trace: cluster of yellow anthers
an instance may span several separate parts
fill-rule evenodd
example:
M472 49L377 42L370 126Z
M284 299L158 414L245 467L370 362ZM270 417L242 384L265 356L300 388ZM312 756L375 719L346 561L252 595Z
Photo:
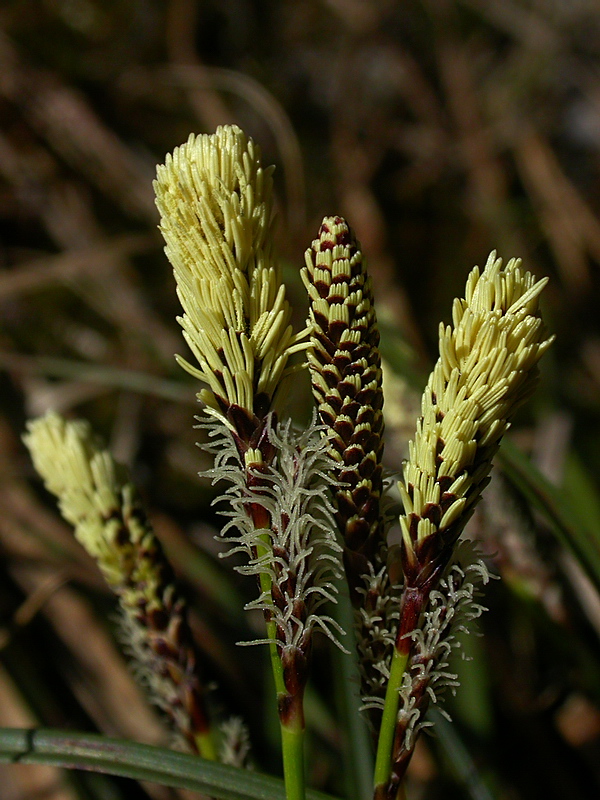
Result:
M272 167L262 169L259 147L236 126L223 126L212 135L193 135L158 167L155 188L167 255L173 267L184 315L179 320L185 337L200 367L193 366L178 356L178 361L188 372L209 386L197 395L215 415L226 421L232 405L242 409L251 417L263 418L269 410L276 408L289 372L288 357L303 346L297 342L306 335L294 336L290 323L291 311L272 250Z
M100 449L95 441L88 423L82 420L67 422L57 414L51 413L28 423L24 441L30 451L36 470L44 480L47 489L58 498L61 512L64 518L74 526L77 538L89 553L97 560L108 583L113 586L123 583L122 548L117 546L121 524L119 517L114 512L122 506L121 490L122 484L117 477L114 463L108 451Z
M493 251L482 273L475 267L469 275L464 299L456 299L452 308L453 326L440 326L440 356L431 375L422 399L422 413L399 486L405 513L400 519L404 546L404 565L407 582L428 578L436 556L428 545L435 540L434 551L451 547L471 515L474 505L487 482L492 459L517 407L531 395L537 382L537 362L551 343L538 312L538 298L548 279L538 280L520 268L520 260L511 259L504 269ZM424 559L430 564L425 576L422 569Z

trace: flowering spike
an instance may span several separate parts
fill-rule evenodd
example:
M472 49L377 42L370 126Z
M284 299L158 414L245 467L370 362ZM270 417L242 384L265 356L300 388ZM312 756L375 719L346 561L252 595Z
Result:
M347 223L340 217L325 217L317 238L307 252L302 277L308 291L310 304L311 346L308 354L313 392L321 421L325 425L332 455L336 462L335 476L343 486L336 491L336 518L345 542L345 561L354 604L359 600L356 593L374 569L378 571L385 560L380 503L382 489L383 415L382 377L378 327L373 303L371 282L360 247Z
M422 411L399 486L405 513L399 518L402 536L400 549L404 580L378 744L375 773L375 797L394 796L403 765L406 732L411 730L412 707L398 715L399 697L411 676L411 659L419 649L418 631L431 629L432 619L427 618L427 604L435 599L442 576L451 560L456 543L488 481L492 460L518 406L533 393L537 380L537 362L550 344L538 311L538 297L545 284L521 269L520 260L511 259L505 267L493 251L481 275L477 267L469 274L464 298L453 301L453 326L440 325L440 355L423 394Z
M279 708L287 789L301 796L303 781L301 746L303 732L302 691L290 684L305 681L306 661L302 640L293 645L300 654L290 662L289 653L276 645L275 611L282 607L276 568L279 563L270 534L282 525L272 501L275 488L270 471L277 454L277 445L270 439L277 426L277 414L294 367L288 365L289 356L306 347L306 331L294 336L290 322L291 313L272 248L272 167L263 171L258 147L236 126L223 126L213 135L192 136L158 167L155 188L167 255L173 266L184 314L180 321L185 337L200 367L196 367L179 358L180 365L209 386L197 395L216 422L209 435L220 437L225 446L234 446L237 461L232 468L232 500L248 536L254 540L253 569L258 575L261 594L258 603L264 611ZM292 628L305 612L294 604L292 593L283 594L293 604L286 609ZM314 586L303 594L326 590L327 584L314 572ZM290 587L301 574L294 563L290 568ZM302 623L308 631L312 623L310 615Z
M533 393L538 377L537 363L554 338L548 338L538 310L539 295L548 280L536 281L531 273L522 271L520 260L511 259L505 267L493 251L481 275L476 266L469 276L464 299L455 299L452 312L453 326L440 325L440 356L430 377L422 399L422 413L399 486L405 512L401 519L404 572L408 586L426 587L435 583L436 577L449 560L455 542L466 524L489 478L492 460L516 410Z
M291 311L281 280L280 269L272 251L272 167L262 169L259 147L236 126L222 126L212 135L191 135L186 143L175 149L157 169L156 202L161 215L160 228L166 242L165 251L172 265L184 314L179 320L184 336L198 363L197 368L178 356L179 365L208 385L197 396L218 416L235 428L230 414L243 413L251 420L261 419L281 401L283 385L290 373L288 358L298 347L299 337L294 336L290 325Z
M133 487L124 481L110 454L98 445L88 424L81 420L68 422L54 412L28 423L24 441L30 451L34 464L49 491L56 495L64 518L74 526L76 538L96 560L107 582L118 596L126 639L135 660L137 677L149 689L153 702L169 715L192 749L207 758L215 757L202 688L198 675L198 658L188 621L186 603L177 591L172 570L148 521Z

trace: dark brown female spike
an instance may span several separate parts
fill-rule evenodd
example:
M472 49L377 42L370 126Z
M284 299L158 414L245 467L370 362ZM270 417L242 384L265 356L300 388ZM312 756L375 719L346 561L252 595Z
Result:
M332 454L339 466L337 478L343 485L336 491L336 519L345 544L345 559L352 600L355 606L362 601L356 590L365 586L364 576L369 575L371 566L376 572L385 561L385 547L380 510L382 486L383 404L381 359L378 347L379 335L373 302L371 282L359 244L344 218L336 216L324 218L318 237L307 251L303 278L310 298L309 323L312 328L309 359L312 387L321 423L326 426Z

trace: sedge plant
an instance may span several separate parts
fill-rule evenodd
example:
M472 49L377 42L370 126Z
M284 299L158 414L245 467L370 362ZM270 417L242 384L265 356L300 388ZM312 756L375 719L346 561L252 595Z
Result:
M348 658L357 659L364 716L371 730L374 755L373 798L391 800L405 796L405 775L421 730L428 725L427 708L457 682L448 665L458 631L483 611L476 598L490 575L474 546L459 539L489 479L492 461L516 411L535 389L538 361L550 344L537 306L545 281L538 281L513 258L505 265L492 252L483 270L472 269L463 298L454 300L451 325L439 325L439 357L424 391L420 415L398 486L403 511L396 521L384 512L384 404L379 336L372 283L360 245L344 218L327 216L305 257L302 277L310 304L306 328L295 333L273 242L272 168L262 167L259 147L236 126L223 126L212 135L193 135L158 167L155 187L160 224L183 312L179 320L192 357L176 359L199 383L200 424L215 462L204 476L225 488L218 502L226 521L220 535L244 561L236 569L255 578L257 596L246 607L262 612L265 636L246 644L266 644L269 650L281 735L285 792L288 800L305 799L304 704L314 634L320 630ZM125 640L139 676L154 702L167 713L183 747L199 756L244 768L251 743L240 719L215 720L206 703L201 665L188 622L186 604L132 485L86 424L50 414L30 422L25 439L36 467L84 547L91 553L118 598ZM285 415L285 401L297 373L308 367L316 407L311 425L299 430ZM351 603L356 653L348 652L334 607L341 587ZM392 546L394 522L399 544Z

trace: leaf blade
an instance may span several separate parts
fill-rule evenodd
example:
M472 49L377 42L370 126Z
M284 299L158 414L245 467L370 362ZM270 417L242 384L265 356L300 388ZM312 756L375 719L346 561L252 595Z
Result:
M212 762L198 757L156 746L136 743L95 734L68 733L47 729L28 729L0 728L0 763L39 764L101 772L206 793L218 800L285 800L284 782L277 778ZM307 800L335 800L332 796L319 792L307 791Z

